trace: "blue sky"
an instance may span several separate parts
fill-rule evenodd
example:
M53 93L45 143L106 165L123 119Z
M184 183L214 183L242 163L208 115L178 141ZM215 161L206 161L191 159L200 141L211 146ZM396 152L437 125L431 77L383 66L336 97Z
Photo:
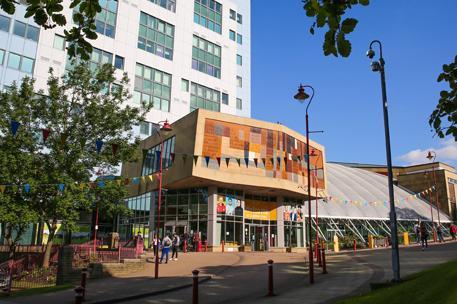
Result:
M301 132L305 132L304 116L306 107L292 99L300 82L312 85L316 91L310 111L310 130L324 130L324 134L314 134L311 138L326 146L327 160L381 164L385 164L385 146L379 73L371 72L370 61L365 55L371 40L378 39L382 41L385 61L393 164L400 165L425 161L426 150L431 148L437 151L438 159L457 166L457 143L449 138L445 140L434 137L428 125L428 118L437 103L439 92L444 86L436 81L444 63L450 63L457 54L457 33L455 25L455 13L457 9L457 0L417 1L372 1L368 7L355 8L345 16L359 19L356 29L349 37L353 47L350 58L323 56L322 47L324 30L319 30L313 37L308 30L312 20L305 16L301 0L252 0L252 118L281 123Z

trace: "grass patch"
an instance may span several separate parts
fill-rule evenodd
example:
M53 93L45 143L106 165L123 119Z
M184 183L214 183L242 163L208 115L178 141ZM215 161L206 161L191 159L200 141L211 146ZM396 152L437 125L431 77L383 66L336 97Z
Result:
M63 285L44 287L33 288L20 290L13 291L10 296L3 295L5 296L3 297L11 297L9 298L20 297L29 296L59 291L68 289L73 288L76 286L73 284L63 284Z
M457 290L456 286L457 278L457 259L437 266L432 268L412 275L405 278L400 284L388 285L386 287L377 289L369 293L340 301L338 304L358 304L362 303L379 304L402 304L406 303L423 304L437 303L444 304L453 304L457 303Z

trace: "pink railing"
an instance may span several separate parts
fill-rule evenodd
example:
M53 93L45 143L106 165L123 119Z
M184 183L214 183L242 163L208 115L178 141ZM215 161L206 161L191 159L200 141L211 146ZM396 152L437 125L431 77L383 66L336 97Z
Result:
M77 268L84 267L90 262L113 263L118 263L125 259L134 259L138 257L139 253L136 247L120 247L117 249L105 249L97 248L94 253L93 246L84 244L85 245L71 245L74 251L73 266Z

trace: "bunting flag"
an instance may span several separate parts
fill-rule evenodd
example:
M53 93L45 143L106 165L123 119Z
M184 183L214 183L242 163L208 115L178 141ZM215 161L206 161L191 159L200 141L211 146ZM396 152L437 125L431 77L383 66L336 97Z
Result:
M236 158L236 160L238 164L239 167L240 165L241 161L240 163L241 159L240 158Z
M244 158L246 166L247 169L249 165L249 158Z
M254 160L255 167L258 167L258 159L256 158L252 159Z
M230 162L230 157L226 157L225 160L227 168L228 167Z
M274 166L274 158L270 158L270 163L271 161L272 166Z
M170 158L172 163L174 163L175 157L175 153L170 153Z
M125 178L124 181L124 185L129 185L130 181L130 179L129 178Z
M65 188L65 184L62 183L58 185L58 188L60 192L64 192Z
M207 167L209 166L209 164L210 156L205 156L205 159Z
M266 158L262 158L262 162L264 167L266 167Z
M148 175L148 180L149 178L150 182L153 182L153 175Z
M43 128L41 131L42 131L43 144L44 143L47 141L47 140L49 136L51 131L48 129Z
M140 182L139 178L135 177L133 178L132 179L132 184L137 185L140 183Z
M288 161L287 157L284 157L284 165L287 166L287 161Z
M24 188L25 193L29 193L30 192L30 188L31 188L30 184L26 184L25 183Z
M281 164L281 157L277 157L277 163L279 167Z
M119 149L119 145L115 143L113 143L111 144L112 152L113 156L116 156Z
M183 163L185 163L187 159L187 154L184 154L182 155Z
M103 144L103 141L99 139L97 140L96 141L96 148L97 154L100 154Z
M4 185L0 185L0 192L3 194L5 190L6 186Z
M21 124L18 122L13 120L10 122L11 132L13 136L14 138Z
M86 185L84 183L80 183L79 187L81 191L82 190L84 189Z
M219 167L220 167L221 161L221 157L216 157L217 162Z
M144 176L141 177L141 181L144 185L146 182L146 177Z
M105 186L105 182L103 181L98 181L97 185L98 185L99 188L104 188Z
M198 160L199 155L198 157L198 155L194 155L193 157L194 161L194 165L196 165Z

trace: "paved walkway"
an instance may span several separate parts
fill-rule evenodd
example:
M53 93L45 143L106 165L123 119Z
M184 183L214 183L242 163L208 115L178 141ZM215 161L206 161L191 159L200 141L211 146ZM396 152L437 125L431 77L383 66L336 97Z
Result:
M132 299L120 303L191 303L191 270L200 269L204 281L209 275L212 279L202 282L200 288L200 304L219 303L288 303L303 303L303 298L308 303L332 303L338 298L367 291L371 282L385 282L391 278L391 250L372 250L328 256L328 268L329 274L323 275L320 268L316 268L316 283L309 287L305 254L279 253L191 253L180 255L179 260L160 265L160 280L153 279L154 263L148 263L143 270L128 277L88 281L87 303L114 303L115 298L137 295L143 293L152 293L153 295L139 299ZM457 242L441 245L437 244L424 251L417 247L401 248L400 252L402 277L457 257ZM46 304L51 303L73 303L74 293L70 290L36 296L11 299L8 303ZM265 298L267 282L267 269L266 262L269 258L274 260L274 275L276 296L272 298ZM169 289L176 289L166 293L159 293Z

